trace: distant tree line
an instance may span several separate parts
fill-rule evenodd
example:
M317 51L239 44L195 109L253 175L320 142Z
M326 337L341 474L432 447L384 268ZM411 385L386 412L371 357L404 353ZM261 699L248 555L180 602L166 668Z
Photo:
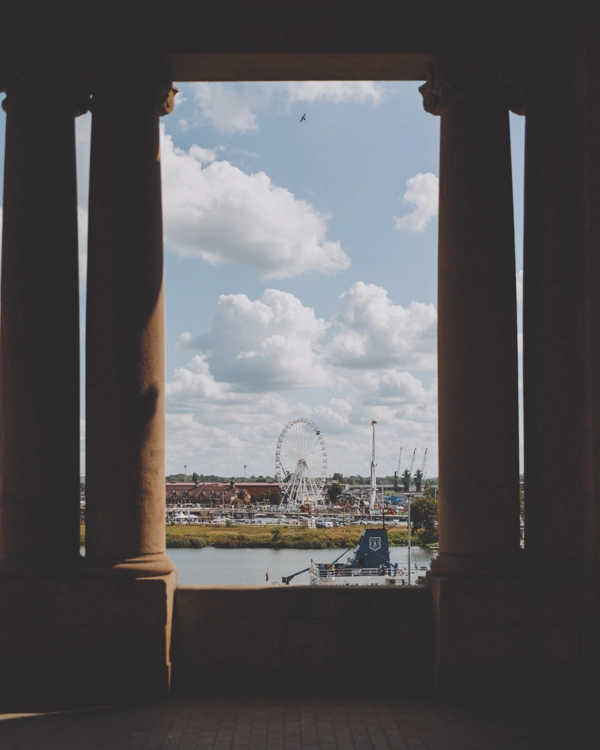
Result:
M332 481L343 485L347 484L353 485L370 484L370 477L364 477L360 475L354 475L344 476L343 474L335 472L332 477ZM387 476L377 476L377 484L393 485L396 479L392 474ZM423 482L424 487L438 485L438 477L428 477ZM397 477L398 484L401 484L401 476ZM412 478L414 479L414 474Z
M223 483L233 481L237 483L246 481L251 482L272 482L276 480L273 477L260 475L258 476L252 475L244 480L244 476L230 477L224 477L216 475L206 475L193 472L191 475L182 473L167 475L166 482L179 482L190 481L202 483Z
M222 483L233 481L237 483L244 482L272 482L276 481L274 477L269 475L251 475L245 479L243 476L227 477L212 474L208 475L194 473L188 474L179 473L166 476L166 482L180 482L189 481L203 483L213 483L217 482ZM343 485L347 484L352 485L368 485L371 477L359 475L351 475L345 476L341 473L337 472L332 476L330 481ZM377 477L377 484L393 485L395 480L393 475ZM438 482L438 477L428 477L423 482L424 487L431 486L437 486ZM402 477L398 477L398 484Z

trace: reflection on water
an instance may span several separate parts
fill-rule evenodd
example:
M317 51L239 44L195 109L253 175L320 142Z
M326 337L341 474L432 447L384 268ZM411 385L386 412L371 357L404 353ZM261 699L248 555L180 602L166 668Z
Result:
M168 549L167 553L176 565L179 583L184 585L223 584L261 585L265 583L267 571L271 582L276 581L281 582L281 576L289 575L309 566L312 559L322 562L331 562L345 550L323 550L219 549L207 547L202 549ZM430 566L431 550L414 546L411 553L413 564ZM407 565L408 547L391 547L390 552L391 563L398 563L401 567ZM293 579L290 585L308 585L310 576L306 573ZM345 561L345 554L340 561Z

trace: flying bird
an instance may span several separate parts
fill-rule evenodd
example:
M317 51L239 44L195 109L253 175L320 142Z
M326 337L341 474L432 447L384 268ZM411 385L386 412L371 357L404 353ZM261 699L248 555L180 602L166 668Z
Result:
M306 120L306 113L304 113L300 121L301 122L305 120Z

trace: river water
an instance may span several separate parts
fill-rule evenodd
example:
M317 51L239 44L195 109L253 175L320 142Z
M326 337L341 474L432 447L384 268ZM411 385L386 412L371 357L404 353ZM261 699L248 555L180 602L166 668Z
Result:
M312 559L321 562L333 562L344 550L323 550L221 549L208 547L200 549L168 549L167 553L176 565L179 583L185 585L222 584L265 585L267 572L270 582L281 582L281 576L292 574L309 566ZM432 552L425 548L413 547L411 551L412 563L418 566L429 565ZM391 563L398 563L400 567L406 567L408 559L408 547L390 547ZM310 579L307 572L293 579L291 585L307 585ZM344 562L349 554L341 558L340 562ZM419 570L418 574L423 576L424 572Z

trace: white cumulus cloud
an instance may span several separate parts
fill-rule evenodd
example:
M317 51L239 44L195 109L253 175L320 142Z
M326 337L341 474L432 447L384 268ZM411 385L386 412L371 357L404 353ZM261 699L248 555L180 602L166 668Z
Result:
M273 289L267 289L260 300L251 300L244 294L220 295L210 331L195 338L188 334L182 335L180 342L183 347L201 352L216 380L235 384L237 389L255 391L279 390L321 385L326 381L326 373L319 360L320 342L328 326L323 319L316 317L313 309L306 307L292 294Z
M195 100L199 107L195 120L200 123L208 123L216 130L227 133L243 133L258 130L258 116L269 106L275 106L284 111L289 110L290 106L297 103L330 102L338 104L347 102L377 104L385 93L385 83L369 81L297 81L299 82L255 83L198 83L192 84ZM185 131L193 125L188 118L184 118L180 124Z
M366 81L294 81L271 84L275 93L281 95L288 103L303 102L327 101L335 103L342 103L346 102L378 104L385 94L385 86L384 82Z
M199 106L199 121L208 122L218 131L229 133L237 132L242 133L257 130L257 111L263 111L270 99L262 89L243 89L227 83L198 83L193 85L195 99Z
M273 452L283 426L296 417L308 417L323 431L330 460L330 471L368 475L372 418L378 421L378 462L381 473L394 473L400 443L418 448L420 456L426 446L433 471L437 462L437 381L427 385L409 370L435 370L436 307L415 302L405 308L393 304L384 288L359 282L341 295L338 310L329 321L319 317L293 295L273 288L254 301L244 294L220 296L210 329L199 336L187 332L180 337L180 345L194 353L186 366L175 369L167 385L167 411L170 416L168 465L176 468L183 464L212 467L209 472L241 475L244 462L250 467L248 474L273 474Z
M340 383L341 396L323 399L321 403L310 405L276 393L238 393L229 384L215 383L208 368L195 359L184 368L178 368L167 388L167 471L179 471L184 463L206 473L242 474L243 463L249 464L248 474L273 474L275 445L283 426L294 418L307 417L316 423L325 438L329 460L329 475L336 471L368 476L371 444L370 422L373 418L379 422L377 456L379 472L391 474L396 468L400 439L407 446L419 448L419 456L428 445L430 466L435 471L437 460L437 389L435 385L427 387L408 373L391 371L362 373L357 377L348 377Z
M345 367L364 368L388 367L392 365L420 370L434 370L436 366L436 333L437 313L434 305L421 303L413 301L407 308L393 304L384 288L375 285L358 282L340 296L339 309L334 318L338 330L329 347L328 356L334 364Z
M396 229L412 232L423 232L438 212L438 178L432 173L420 173L406 180L407 190L403 196L403 201L414 208L411 212L402 217L395 217Z
M168 471L180 471L183 463L202 473L243 474L243 464L249 464L249 474L272 474L274 469L274 450L281 427L298 413L305 413L301 406L289 403L277 393L239 393L229 384L215 382L204 356L196 355L186 367L177 368L166 387L167 403L166 433L167 437L166 461ZM272 452L264 449L270 445L274 446Z
M178 255L200 257L212 265L237 262L250 266L263 278L287 278L311 272L330 274L346 269L351 262L339 243L326 240L327 216L317 211L309 202L296 198L292 192L274 184L264 172L247 174L227 161L214 160L215 152L193 145L188 151L175 147L172 138L162 132L163 197L166 247Z

